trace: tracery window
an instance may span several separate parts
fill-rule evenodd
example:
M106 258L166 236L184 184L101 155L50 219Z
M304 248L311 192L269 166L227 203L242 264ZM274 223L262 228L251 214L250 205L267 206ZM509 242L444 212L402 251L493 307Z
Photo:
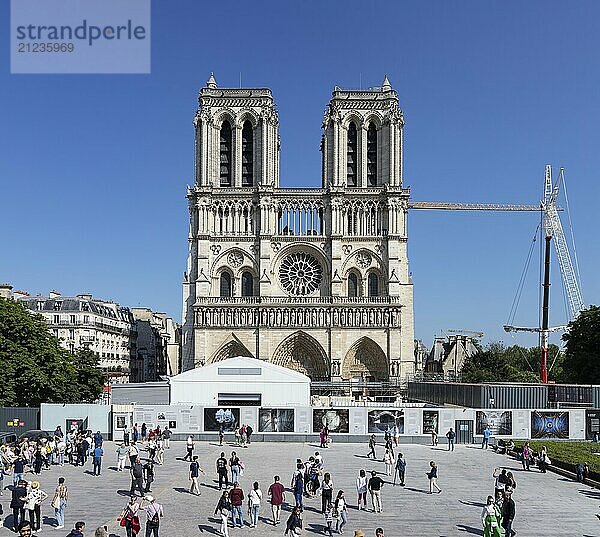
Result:
M228 121L224 121L220 130L220 187L227 187L232 186L232 131L230 123Z
M374 297L379 295L379 279L377 275L373 272L371 272L368 277L368 294L370 297Z
M358 296L358 278L356 274L354 273L350 273L348 277L348 297L353 298L359 297Z
M367 186L377 186L377 131L375 125L371 122L369 125L367 133Z
M242 187L249 187L253 186L253 131L251 122L245 120L242 131Z
M241 285L242 289L242 296L249 297L254 295L254 288L253 275L248 271L242 273Z
M231 275L227 272L222 272L220 276L220 297L227 298L232 296L232 282Z
M357 185L357 131L355 123L351 122L348 129L347 156L347 186L353 187Z

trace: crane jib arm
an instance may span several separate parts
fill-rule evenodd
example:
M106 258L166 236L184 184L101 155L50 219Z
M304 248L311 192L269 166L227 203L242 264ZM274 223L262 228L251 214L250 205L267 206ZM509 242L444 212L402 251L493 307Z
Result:
M544 210L540 205L508 204L496 204L474 203L431 202L408 201L408 209L433 210L460 210L483 211L526 211L530 212ZM562 208L557 206L556 211L562 211Z

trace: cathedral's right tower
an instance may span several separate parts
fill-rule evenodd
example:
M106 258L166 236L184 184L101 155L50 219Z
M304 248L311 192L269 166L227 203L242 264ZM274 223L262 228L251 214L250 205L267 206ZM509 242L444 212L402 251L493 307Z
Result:
M331 208L332 295L363 298L368 304L380 297L389 297L389 302L401 307L400 322L386 329L387 354L390 365L390 378L404 378L414 372L413 286L408 267L407 246L407 221L409 190L402 187L403 131L404 121L397 95L386 75L381 87L362 90L344 90L336 87L324 115L322 146L322 187L330 192ZM341 371L342 376L348 378L350 371ZM347 348L349 342L341 342L340 348Z

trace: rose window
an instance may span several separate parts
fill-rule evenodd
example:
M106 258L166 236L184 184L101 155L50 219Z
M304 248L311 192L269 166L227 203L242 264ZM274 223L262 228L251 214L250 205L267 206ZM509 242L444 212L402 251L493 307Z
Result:
M295 252L286 256L282 262L279 271L279 277L283 288L292 295L302 296L311 294L320 286L322 279L322 268L317 259L313 256L304 252Z

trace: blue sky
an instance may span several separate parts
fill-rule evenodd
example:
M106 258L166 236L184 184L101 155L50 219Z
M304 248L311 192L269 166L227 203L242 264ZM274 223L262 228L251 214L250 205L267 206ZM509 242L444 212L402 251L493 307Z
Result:
M412 199L475 202L537 203L541 195L544 165L565 166L586 304L597 303L600 290L596 272L600 257L597 219L600 105L600 4L591 2L354 2L199 2L188 0L176 4L152 2L152 75L11 75L6 37L0 57L0 245L0 279L32 293L60 290L64 295L86 292L130 306L147 306L181 318L181 282L187 255L187 217L185 186L193 181L193 119L198 91L213 70L220 86L267 86L273 89L280 116L282 186L320 186L320 120L333 87L379 86L386 72L399 95L405 118L405 185L411 187ZM409 221L409 258L414 280L416 335L430 345L433 335L451 327L485 331L485 341L535 343L531 337L512 338L502 332L538 218L536 213L440 213L412 211ZM537 262L535 258L516 321L533 325L537 320ZM558 267L554 264L551 323L563 323L565 316ZM2 27L8 29L8 3L1 3Z

